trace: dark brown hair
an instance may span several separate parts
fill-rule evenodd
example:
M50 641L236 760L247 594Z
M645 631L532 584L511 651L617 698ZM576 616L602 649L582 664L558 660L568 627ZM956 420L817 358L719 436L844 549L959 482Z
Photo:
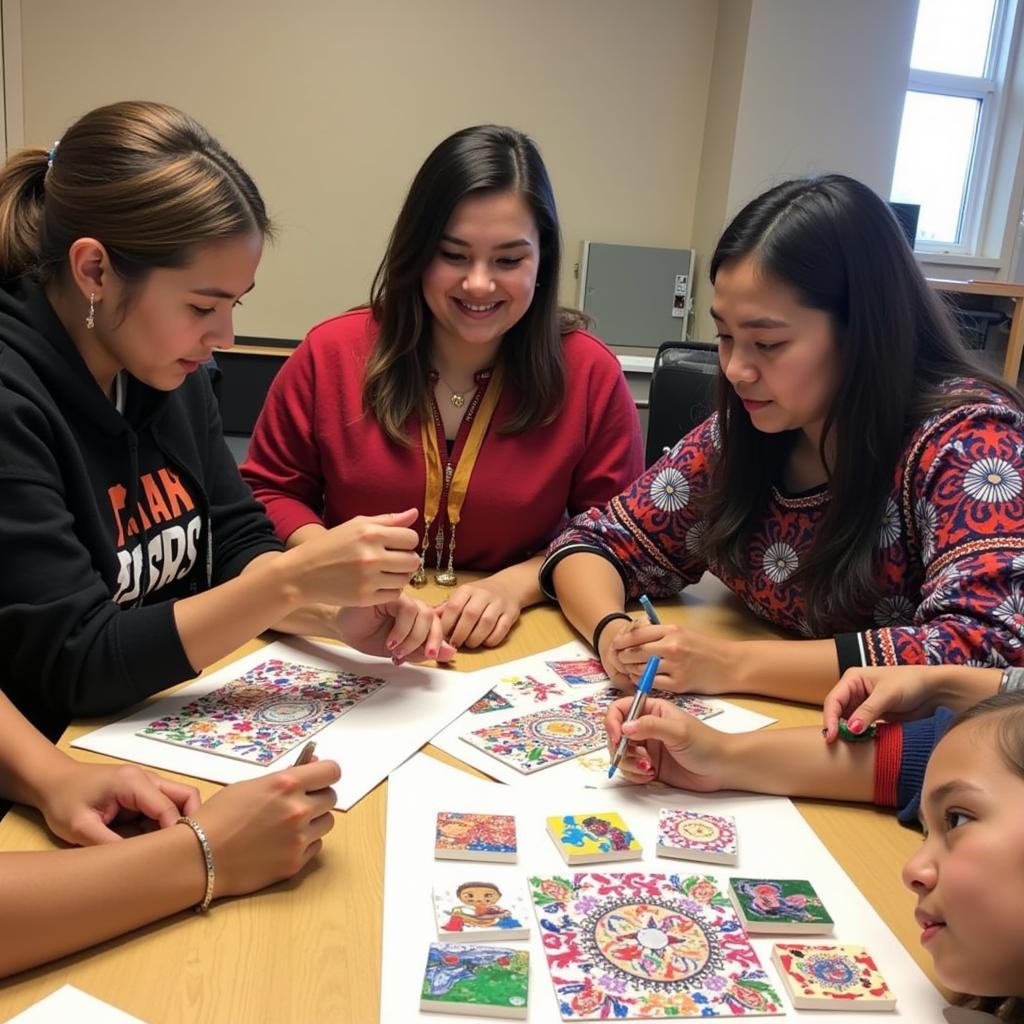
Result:
M508 383L520 396L518 409L500 430L515 434L555 418L564 401L565 379L561 335L582 326L587 319L574 311L560 311L557 302L561 249L559 226L551 184L536 145L525 134L508 127L481 125L461 130L442 141L427 158L413 180L372 283L370 307L380 330L365 372L363 406L374 414L386 434L398 443L409 444L405 423L413 412L424 412L430 366L431 314L422 293L422 279L437 250L444 229L458 203L469 196L510 192L523 198L535 219L540 247L537 286L529 309L507 333L501 349Z
M749 203L726 228L709 265L712 284L721 267L751 258L764 276L795 291L802 305L828 313L834 330L839 383L822 432L820 456L829 473L830 501L812 548L791 580L804 586L808 620L818 634L863 626L865 615L880 596L876 542L897 462L912 430L930 415L976 399L974 394L945 395L941 386L953 377L969 377L1020 402L1016 391L975 363L963 345L943 302L927 283L889 206L864 184L839 174L782 183ZM756 429L731 383L718 374L718 422L721 443L702 513L708 525L702 544L708 558L736 575L746 573L750 535L782 473L798 431L769 434ZM835 462L826 458L826 443L834 437Z
M157 103L130 100L95 109L72 124L53 151L26 149L12 157L0 170L0 276L7 280L30 272L45 284L63 275L70 245L78 238L92 237L104 244L115 272L130 285L140 283L152 269L187 266L199 245L253 232L269 237L272 227L259 191L247 173L200 124L179 110Z

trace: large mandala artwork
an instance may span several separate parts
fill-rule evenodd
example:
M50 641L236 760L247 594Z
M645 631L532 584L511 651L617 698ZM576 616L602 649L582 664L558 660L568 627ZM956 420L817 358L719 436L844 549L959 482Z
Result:
M385 684L384 679L272 659L249 669L244 675L186 704L178 712L156 719L136 734L144 737L266 766L333 722Z
M473 731L461 738L523 774L529 774L602 747L605 743L604 717L608 706L618 694L614 689Z
M530 878L531 892L562 1019L566 1021L605 1019L643 1019L777 1015L783 1013L779 998L725 896L709 876L583 873L568 877Z

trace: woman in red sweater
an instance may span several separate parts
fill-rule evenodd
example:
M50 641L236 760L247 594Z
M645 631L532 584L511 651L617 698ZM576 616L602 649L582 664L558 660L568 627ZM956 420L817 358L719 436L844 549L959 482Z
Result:
M314 327L277 377L264 405L242 473L290 548L353 516L403 510L420 534L421 583L429 569L438 583L456 587L441 608L443 630L457 647L500 644L524 607L542 600L537 575L545 546L568 518L612 497L643 469L638 417L616 357L596 337L580 329L581 318L556 304L561 249L552 185L533 141L508 127L480 126L459 131L435 148L413 181L373 283L370 306L344 314ZM456 586L458 568L491 573L479 581Z

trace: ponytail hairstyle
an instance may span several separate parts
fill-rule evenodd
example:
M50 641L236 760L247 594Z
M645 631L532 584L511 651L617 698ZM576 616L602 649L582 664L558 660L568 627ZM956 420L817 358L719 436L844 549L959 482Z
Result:
M8 280L29 274L44 285L60 278L67 269L68 249L77 238L93 237L104 245L114 270L127 286L127 299L152 269L188 266L198 246L255 232L265 238L272 235L272 226L259 191L247 173L198 122L175 108L154 102L128 101L97 108L74 123L50 152L29 148L13 156L0 170L0 278Z
M876 542L897 462L911 432L933 413L979 399L976 393L947 394L942 387L951 378L968 377L1021 403L1016 391L975 363L962 343L945 304L926 281L890 208L870 188L847 176L830 175L782 183L750 202L725 229L710 263L712 284L721 268L750 258L763 276L795 292L801 305L828 313L833 328L839 383L822 431L820 456L829 473L830 500L814 545L791 580L803 584L809 623L818 635L827 635L839 628L859 628L880 596ZM755 429L732 385L719 373L717 409L721 443L702 514L708 525L702 541L705 555L732 574L747 573L747 550L751 533L780 477L797 432L765 433ZM825 457L829 440L834 441L834 460Z
M511 128L485 125L462 129L441 142L428 157L413 180L372 283L370 307L380 331L365 371L363 406L375 415L385 433L398 444L410 444L405 424L412 412L423 412L429 372L432 316L422 293L422 279L436 252L446 225L458 203L467 197L510 192L522 198L533 214L539 237L539 264L534 298L522 318L508 330L501 352L507 380L520 396L519 407L501 430L512 435L555 419L565 397L565 376L561 336L588 323L584 314L558 308L557 295L561 248L559 224L550 180L536 145L528 136Z

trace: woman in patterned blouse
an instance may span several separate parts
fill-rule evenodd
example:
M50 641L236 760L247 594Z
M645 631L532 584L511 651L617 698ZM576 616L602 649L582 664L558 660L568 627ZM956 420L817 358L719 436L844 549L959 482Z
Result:
M662 657L655 686L701 693L743 691L818 703L850 666L943 663L1024 663L1024 415L1019 394L971 361L937 295L928 287L887 205L864 184L836 175L783 183L748 204L725 230L710 266L720 357L718 410L609 504L577 516L551 546L540 579L575 627L590 638L613 680L635 682L650 655ZM634 627L620 611L638 594L673 595L707 571L717 576L762 618L804 639L736 642L669 625Z

